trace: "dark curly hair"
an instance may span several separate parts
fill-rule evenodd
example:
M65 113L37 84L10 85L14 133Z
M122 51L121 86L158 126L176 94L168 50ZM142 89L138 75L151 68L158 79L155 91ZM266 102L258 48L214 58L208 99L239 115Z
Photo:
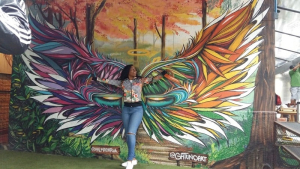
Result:
M123 69L122 71L119 79L123 81L124 80L128 78L129 73L130 69L133 65L131 63L130 65L126 65ZM142 77L140 76L138 76L138 71L136 68L137 72L137 76L135 77L140 78Z

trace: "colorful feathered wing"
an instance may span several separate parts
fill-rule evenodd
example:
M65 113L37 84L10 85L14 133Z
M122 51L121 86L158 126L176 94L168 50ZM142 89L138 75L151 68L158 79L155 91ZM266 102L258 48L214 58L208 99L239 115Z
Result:
M258 35L261 31L260 22L267 12L267 10L259 14L259 10L263 1L250 1L231 12L223 14L195 36L186 47L173 58L150 64L142 70L142 75L146 77L162 70L168 70L169 74L155 83L144 86L143 91L144 96L143 105L144 109L143 126L149 136L157 141L168 140L178 144L184 139L191 140L205 145L201 139L203 135L216 139L223 137L227 138L225 131L226 126L233 126L241 130L244 130L232 117L232 111L248 108L250 104L242 103L240 99L246 96L254 90L254 82L248 79L259 65L258 57L259 53L259 46L262 41ZM96 83L90 86L85 85L86 80L93 75L103 78L116 79L125 64L92 51L67 32L56 29L50 24L41 24L36 19L30 18L31 25L34 39L31 48L22 56L24 61L30 70L27 74L35 85L30 87L41 94L33 98L41 102L46 109L43 113L49 114L47 120L54 119L59 119L61 125L58 130L69 128L77 134L89 133L92 142L98 137L109 135L115 137L122 131L121 111L122 91L118 88L106 84Z
M121 71L125 65L122 63L104 56L98 53L92 52L70 34L55 28L48 24L43 25L30 16L30 21L33 37L31 48L22 55L24 61L30 71L26 72L28 76L35 85L29 87L37 91L39 95L32 98L42 103L44 109L46 110L42 113L49 115L45 121L52 119L56 119L60 120L60 126L57 130L67 129L78 134L83 134L87 133L92 137L91 142L100 136L111 135L115 137L121 132L123 127L121 117L121 111L123 91L119 88L109 85L101 83L96 83L92 86L86 86L87 79L94 75L104 78L114 79L119 77Z
M200 137L205 135L214 139L223 138L227 138L225 131L226 126L233 126L243 131L241 125L231 117L236 116L231 112L247 108L252 104L243 103L241 100L255 89L254 80L249 78L257 69L259 65L259 46L263 40L258 35L261 31L260 23L267 12L266 10L259 14L259 10L263 2L264 1L249 1L233 11L229 13L225 13L207 26L194 37L187 46L172 59L168 59L148 65L142 72L142 76L148 76L152 72L161 69L171 72L165 78L153 85L144 86L145 104L145 115L143 119L143 126L147 133L154 139L158 141L165 139L181 145L181 139L192 140L204 145Z

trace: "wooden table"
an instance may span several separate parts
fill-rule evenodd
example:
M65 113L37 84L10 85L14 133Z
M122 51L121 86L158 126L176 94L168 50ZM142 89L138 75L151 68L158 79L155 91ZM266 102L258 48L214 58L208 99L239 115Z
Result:
M289 120L290 122L294 122L298 119L296 117L297 113L297 112L296 108L281 108L276 112L281 114L281 118L283 114L284 115L288 115L290 117Z

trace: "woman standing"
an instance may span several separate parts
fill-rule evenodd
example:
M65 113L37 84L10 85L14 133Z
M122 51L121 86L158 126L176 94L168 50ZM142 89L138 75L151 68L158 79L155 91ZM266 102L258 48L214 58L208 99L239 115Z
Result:
M94 77L92 80L106 83L117 86L122 88L124 92L124 106L122 110L122 119L126 135L126 140L128 148L128 154L127 161L121 164L128 169L132 169L135 164L136 166L137 162L135 156L135 152L136 136L137 130L142 120L143 114L142 100L141 100L143 84L152 82L154 80L158 80L163 76L159 75L153 78L144 78L137 75L136 68L132 65L128 65L122 70L120 80L115 80L101 79ZM168 72L164 71L160 74L164 75Z

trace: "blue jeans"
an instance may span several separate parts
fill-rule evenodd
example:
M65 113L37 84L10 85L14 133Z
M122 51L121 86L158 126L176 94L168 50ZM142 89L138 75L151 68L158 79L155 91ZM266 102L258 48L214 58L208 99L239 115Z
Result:
M126 136L126 140L128 148L128 155L127 160L132 160L134 157L135 159L135 151L136 137L136 133L139 126L142 120L143 114L143 108L142 106L132 107L128 107L124 106L122 110L122 119L125 130Z

